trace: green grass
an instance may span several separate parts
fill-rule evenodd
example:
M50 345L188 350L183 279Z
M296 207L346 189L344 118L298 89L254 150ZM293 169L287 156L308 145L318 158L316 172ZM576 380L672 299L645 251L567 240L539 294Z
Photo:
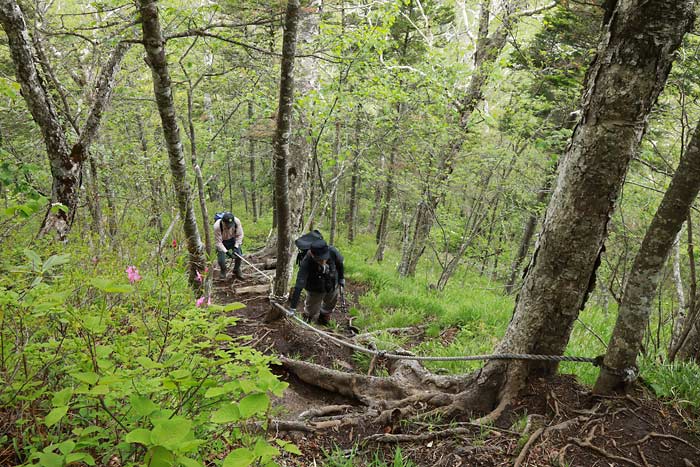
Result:
M395 270L399 260L398 248L387 249L384 262L380 263L371 260L376 247L373 239L361 237L351 246L340 242L340 248L346 259L346 275L350 281L367 284L369 291L359 299L359 306L351 312L357 317L355 324L368 331L399 327L426 325L425 333L428 339L412 350L421 355L444 356L478 355L492 353L508 324L514 307L514 297L503 296L499 284L488 281L463 267L452 279L444 291L440 292L428 286L438 281L439 270L423 258L414 278L401 278ZM700 372L696 365L665 365L658 363L661 359L648 357L640 362L642 376L659 395L695 409L700 409ZM574 326L565 355L593 358L604 354L617 317L615 305L607 312L594 304L582 311ZM598 375L598 368L588 363L563 362L559 372L575 375L584 385L593 386ZM484 361L469 362L426 362L425 366L433 371L445 371L456 374L469 372L482 366ZM377 347L387 351L404 344L406 340L381 333L377 338ZM664 326L653 339L661 341L650 347L663 349L668 338L668 326ZM458 330L451 341L445 343L441 337L444 331L451 328ZM366 368L370 358L358 355L357 360L361 367ZM651 327L655 329L658 316L651 316Z
M323 465L326 467L416 467L416 464L403 454L400 447L397 447L391 460L387 461L381 458L379 452L375 452L370 459L366 459L360 456L355 448L345 451L338 447L329 452L325 452L326 457Z

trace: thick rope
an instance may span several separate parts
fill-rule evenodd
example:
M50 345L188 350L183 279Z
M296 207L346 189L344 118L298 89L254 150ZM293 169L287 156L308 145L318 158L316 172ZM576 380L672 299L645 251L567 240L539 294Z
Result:
M374 350L345 341L315 327L301 319L292 312L279 303L273 302L274 305L284 312L287 317L292 319L303 326L324 337L334 342L357 351L380 357L391 359L398 359L421 361L470 361L493 360L523 360L546 361L560 362L565 361L588 363L599 366L603 363L601 357L592 358L572 356L546 355L514 354L509 353L503 354L478 355L474 356L420 356L400 354Z

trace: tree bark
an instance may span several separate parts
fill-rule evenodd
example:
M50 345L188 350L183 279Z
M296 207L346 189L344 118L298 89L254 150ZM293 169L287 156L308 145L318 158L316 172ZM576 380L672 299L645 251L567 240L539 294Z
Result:
M355 238L357 219L358 206L359 202L358 195L360 172L359 174L360 166L359 160L360 152L359 148L360 138L360 119L358 114L354 133L355 151L352 167L351 183L350 192L350 197L347 217L346 221L348 226L348 231L347 238L349 243L353 242Z
M190 142L191 162L195 175L197 185L198 195L203 224L203 228L205 235L205 256L211 255L213 246L211 238L211 228L206 201L205 186L200 166L197 159L196 133L193 118L193 86L190 84L187 91L187 113L189 136Z
M700 189L700 123L687 149L681 158L679 165L647 231L639 251L636 256L625 287L616 323L605 358L605 365L601 370L593 391L600 393L609 393L625 386L625 381L619 371L609 371L607 367L619 370L635 367L636 361L658 287L663 267L681 228Z
M75 145L70 149L53 102L42 79L38 73L24 16L16 0L1 0L0 5L0 21L7 36L12 59L23 96L34 119L41 130L51 168L52 180L51 203L40 228L40 236L55 230L59 239L65 240L71 228L78 207L80 180L82 165L86 158L88 149L98 130L103 110L108 104L115 78L120 63L129 46L124 44L117 45L110 59L103 69L96 84L97 92L86 122Z
M496 353L510 352L561 355L568 342L573 324L594 283L595 273L607 234L607 226L631 158L635 153L646 128L647 118L664 85L672 64L673 54L693 22L693 1L638 0L618 2L587 75L581 120L576 127L560 168L557 184L547 211L542 231L510 323L503 338L496 349ZM481 372L480 379L500 381L496 387L501 391L478 391L477 396L505 403L519 391L527 376L534 374L552 374L558 365L550 362L489 362ZM463 398L462 403L475 400Z
M156 0L140 0L140 10L142 21L144 47L146 51L146 60L152 72L154 93L162 124L163 132L169 157L172 177L180 215L183 219L189 257L189 282L196 294L201 290L201 284L197 279L197 273L203 271L206 265L206 261L192 201L191 189L187 179L185 158L178 125L176 115L170 77L167 64L165 50L165 43L160 26Z
M392 147L389 161L386 172L386 180L385 191L381 207L381 212L379 224L376 236L377 246L374 257L375 261L379 262L383 261L385 249L387 244L389 225L389 219L391 211L391 205L394 187L394 176L395 158L397 150L397 142L395 142Z
M284 28L279 100L275 138L275 201L277 216L277 262L272 294L280 300L286 299L291 276L292 256L292 227L291 223L293 219L289 194L289 183L292 178L288 172L295 169L294 165L289 164L293 106L294 102L294 58L296 51L297 30L299 19L299 0L288 0L285 18Z
M511 265L510 277L505 287L505 292L509 295L512 293L515 286L516 277L527 254L539 220L541 215L536 209L546 200L551 188L551 180L548 180L542 188L538 191L533 212L529 215L524 227L523 232L516 255Z
M137 114L136 119L144 165L146 169L150 191L151 213L150 223L157 228L159 233L163 231L162 218L159 198L160 200L159 192L157 187L158 181L155 177L153 167L150 160L150 156L148 150L148 144L143 123L141 116Z
M257 191L257 179L255 159L255 140L251 137L248 142L249 146L249 165L251 188L251 201L253 218L253 222L257 223L259 216L259 211ZM253 105L252 101L248 101L248 116L249 122L253 122Z

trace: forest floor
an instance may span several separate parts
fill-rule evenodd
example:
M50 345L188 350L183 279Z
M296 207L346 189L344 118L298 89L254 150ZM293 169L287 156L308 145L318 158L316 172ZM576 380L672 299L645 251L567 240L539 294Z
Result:
M700 466L700 438L696 430L699 422L683 411L656 398L651 391L641 385L625 396L605 398L595 397L571 375L560 375L553 379L533 381L520 397L493 425L479 426L466 417L453 420L403 420L393 425L383 426L352 415L362 411L362 403L302 382L280 366L273 370L290 385L283 397L274 401L273 418L290 422L288 427L278 427L277 435L298 445L303 455L281 458L281 464L290 466L393 465L396 446L400 446L403 459L409 459L417 466L612 466ZM216 281L214 285L214 302L221 304L241 301L247 307L233 312L241 319L229 331L232 336L245 337L247 343L264 353L308 361L341 371L368 373L359 368L351 349L335 343L287 318L267 323L263 319L271 306L266 293L245 293L252 286L265 283L257 280L254 271L248 269L244 281L229 279ZM329 331L342 339L352 339L351 318L336 309L332 318L337 324ZM366 285L347 283L348 305L357 306L359 296L366 292ZM375 376L387 375L384 363L378 359L370 366ZM413 330L413 346L425 338L421 327ZM310 431L295 431L293 423L314 428ZM441 337L447 345L453 333L444 332Z

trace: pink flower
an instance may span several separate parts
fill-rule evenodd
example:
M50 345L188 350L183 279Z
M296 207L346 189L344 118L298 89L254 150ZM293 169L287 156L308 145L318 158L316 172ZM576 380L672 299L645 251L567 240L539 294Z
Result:
M173 239L172 242L172 248L176 248L177 247L177 243L176 239Z
M205 307L211 305L211 299L212 298L203 296L196 300L196 307Z
M134 266L129 266L126 268L126 272L129 280L131 284L141 280L141 276L139 274L138 269Z
M196 272L196 280L201 283L203 281L203 277L201 273L200 273L198 269Z

